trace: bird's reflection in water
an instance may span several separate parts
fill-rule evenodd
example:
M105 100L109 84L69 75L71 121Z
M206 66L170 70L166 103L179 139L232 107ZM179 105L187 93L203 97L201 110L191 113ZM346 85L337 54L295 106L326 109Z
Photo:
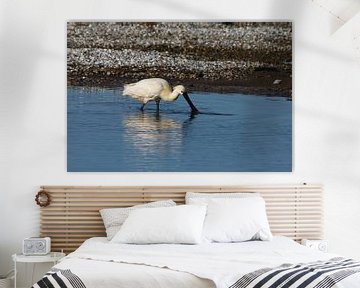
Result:
M134 146L135 149L144 154L165 154L169 152L174 153L180 153L183 143L184 133L190 122L195 116L191 116L182 123L181 121L173 119L168 115L162 115L159 113L153 113L140 112L140 113L130 115L124 118L123 121L125 136L124 134L125 141Z

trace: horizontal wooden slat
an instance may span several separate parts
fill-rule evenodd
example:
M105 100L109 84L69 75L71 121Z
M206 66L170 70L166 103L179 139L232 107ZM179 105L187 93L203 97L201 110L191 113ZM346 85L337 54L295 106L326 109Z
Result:
M186 192L220 193L251 192L260 193L266 202L269 222L274 235L284 235L298 241L304 238L318 239L322 238L322 186L311 184L291 184L289 185L255 185L233 186L106 186L43 186L41 187L51 195L51 206L41 208L41 235L52 237L52 247L55 252L62 248L65 252L70 252L76 249L85 240L91 237L105 236L105 229L99 211L104 208L127 207L154 201L172 199L178 204L184 204Z
M315 190L317 191L322 189L317 185L312 186L308 184L301 186L299 186L303 184L299 184L295 185L279 185L265 186L258 185L236 186L217 187L213 186L59 186L56 188L53 186L41 186L40 189L49 189L53 191L86 191L107 191L144 192L156 193L160 191L196 191L194 192L203 191L209 191L210 194L212 190L213 191L230 191L234 192L241 191L265 191L263 190L272 191L279 191L291 189L293 188L299 190Z
M67 234L71 235L71 233L81 233L81 232L85 234L86 233L103 233L101 234L105 235L105 233L104 229L86 229L80 230L72 229L68 229L61 227L56 227L53 229L44 228L40 230L42 235L45 236L51 236L55 234L56 233L64 233L64 235L68 235Z
M63 223L62 225L58 225L50 224L49 225L43 224L40 225L42 231L49 230L49 231L53 230L59 230L60 232L61 228L63 231L80 230L85 229L82 231L91 231L91 230L95 231L104 232L104 226L102 225L87 225L89 224L83 225L78 225L71 223Z
M116 195L112 195L109 197L105 195L101 195L93 196L90 194L87 195L86 194L73 197L52 197L52 201L56 201L61 203L65 203L70 201L73 202L120 202L118 203L127 202L144 202L144 198L138 199L139 198L121 197L116 197ZM278 196L274 196L270 197L262 197L268 200L268 204L274 202L279 203L283 202L285 203L294 202L294 203L301 199L304 204L308 202L310 203L315 202L321 202L322 198L318 196L318 197L301 197L292 196L288 197ZM154 199L165 199L163 200L172 199L183 200L184 195L180 197L178 196L172 196L170 195L165 197L157 197ZM85 197L86 201L83 201Z
M97 222L103 223L101 217L89 216L44 216L42 217L43 221L43 224L48 223L53 223L57 222L64 223L64 221L68 221L73 223L76 222L80 222L84 221L94 223L99 223ZM310 216L303 216L302 219L297 219L299 218L295 215L288 215L290 216L276 217L268 217L269 221L270 220L276 221L276 223L300 223L305 222L303 223L312 222L321 222L320 220L316 221L317 220L314 220L313 216L309 217ZM57 221L60 220L62 221Z

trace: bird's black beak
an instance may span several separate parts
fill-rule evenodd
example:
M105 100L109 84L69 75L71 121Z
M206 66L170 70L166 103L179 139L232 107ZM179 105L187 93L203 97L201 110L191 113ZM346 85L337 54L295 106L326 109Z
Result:
M191 109L191 112L194 113L199 113L199 111L195 106L189 97L187 93L188 92L183 92L182 94L185 99L189 105Z

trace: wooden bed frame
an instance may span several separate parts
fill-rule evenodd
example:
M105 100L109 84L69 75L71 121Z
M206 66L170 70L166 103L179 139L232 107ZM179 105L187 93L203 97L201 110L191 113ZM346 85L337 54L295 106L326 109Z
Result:
M220 193L225 192L259 192L266 202L268 216L271 229L274 235L285 235L297 241L304 239L322 239L323 210L322 205L322 187L318 185L298 184L300 185L280 185L262 186L258 185L244 186L148 186L141 187L131 186L44 186L40 187L50 194L51 202L49 206L41 208L40 224L42 237L49 236L52 240L52 251L58 251L62 250L67 253L72 252L90 237L105 236L105 229L98 209L116 207L126 207L158 200L172 199L179 204L183 204L186 192Z

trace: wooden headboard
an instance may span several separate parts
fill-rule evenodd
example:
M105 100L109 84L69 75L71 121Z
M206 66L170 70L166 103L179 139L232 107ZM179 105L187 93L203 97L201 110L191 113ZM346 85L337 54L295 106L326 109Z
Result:
M266 201L267 212L271 228L274 235L282 235L290 237L296 241L306 238L311 239L321 239L323 215L322 206L322 189L321 185L298 184L300 185L242 186L148 186L141 187L131 186L43 186L41 188L51 195L51 204L41 209L41 237L48 236L52 238L52 250L57 251L72 252L86 239L97 236L105 236L105 229L98 209L114 207L126 207L138 204L167 199L172 199L179 204L184 204L185 192L205 192L209 193L230 192L259 192Z

